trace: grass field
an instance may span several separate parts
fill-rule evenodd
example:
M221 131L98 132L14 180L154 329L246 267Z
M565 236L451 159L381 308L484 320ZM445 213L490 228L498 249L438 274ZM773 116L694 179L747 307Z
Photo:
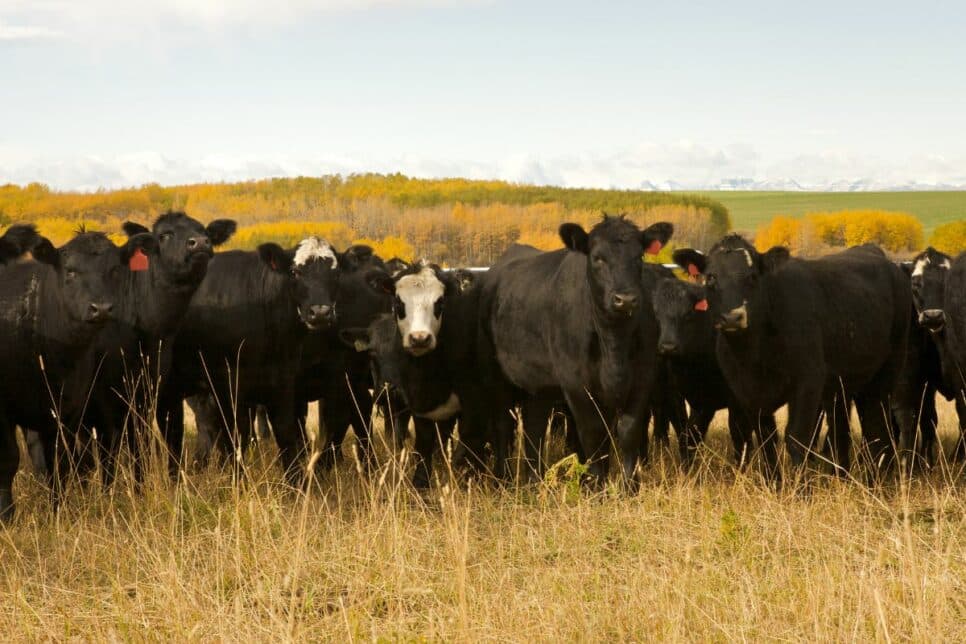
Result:
M505 641L528 642L689 640L696 641L961 641L966 615L966 496L939 472L906 488L874 491L852 482L819 480L810 493L768 491L754 475L739 474L723 461L728 439L719 418L697 473L686 477L665 457L647 467L641 492L628 498L613 491L580 492L564 478L534 486L503 489L489 484L445 485L421 496L406 487L391 464L363 479L349 461L307 498L282 488L267 445L255 450L244 485L233 485L228 473L211 468L188 474L176 488L155 463L140 494L121 483L110 497L94 485L75 491L59 515L51 515L47 495L30 473L22 472L15 485L21 507L16 521L0 532L0 631L10 640L295 641ZM951 409L941 411L946 439L952 426Z
M857 192L853 193L807 192L707 191L700 194L721 202L729 209L733 228L738 231L753 232L759 225L768 221L776 215L800 216L808 212L850 209L877 209L908 212L923 220L927 239L936 226L953 221L966 218L966 192L943 191L929 192Z

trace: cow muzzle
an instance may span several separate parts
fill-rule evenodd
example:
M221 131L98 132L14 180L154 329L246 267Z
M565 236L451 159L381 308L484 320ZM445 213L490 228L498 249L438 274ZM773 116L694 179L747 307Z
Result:
M637 309L639 298L636 294L623 294L619 293L612 296L611 307L614 312L621 313L628 315L632 315Z
M93 303L92 301L89 305L85 314L84 321L91 324L103 323L107 321L112 317L113 311L113 304L109 302L103 303Z
M312 331L331 327L335 323L337 318L334 307L329 305L313 305L303 312L300 308L299 312L305 325Z
M746 330L748 326L748 322L747 303L720 315L717 320L715 326L720 330L726 332L733 332Z
M436 339L432 333L419 331L421 332L412 332L407 335L404 344L404 348L411 354L415 356L420 356L432 351L435 347Z
M921 312L918 317L919 324L924 328L932 332L938 332L945 326L945 314L943 309L928 309Z
M678 342L671 340L661 340L658 345L658 353L661 355L675 355L678 351Z

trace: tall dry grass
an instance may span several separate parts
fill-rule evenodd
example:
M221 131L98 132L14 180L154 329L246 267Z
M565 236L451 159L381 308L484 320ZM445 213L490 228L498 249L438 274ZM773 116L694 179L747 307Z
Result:
M186 474L177 486L169 485L160 458L151 463L143 489L137 492L126 477L109 494L94 484L74 488L59 515L50 512L47 494L27 469L18 476L19 515L0 535L0 632L9 640L355 641L360 640L524 641L761 640L832 641L961 640L966 610L966 497L948 474L935 473L908 486L875 491L854 483L822 479L808 494L768 491L755 476L737 473L726 462L727 432L717 423L695 474L683 476L666 456L648 466L640 493L627 498L611 490L578 492L564 474L537 486L502 489L485 482L443 486L423 495L411 491L392 462L364 478L348 458L307 497L285 489L270 446L262 445L247 458L245 482L234 486L229 474L214 467ZM943 408L944 435L954 426L950 409Z

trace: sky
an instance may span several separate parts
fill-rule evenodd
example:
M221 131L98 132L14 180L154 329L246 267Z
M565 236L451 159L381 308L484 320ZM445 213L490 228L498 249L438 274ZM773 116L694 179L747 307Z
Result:
M583 187L712 187L724 181L785 182L827 190L854 181L869 186L966 185L966 2L806 2L588 2L512 0L274 0L0 0L0 183L41 181L61 190L372 171L425 176L459 176Z

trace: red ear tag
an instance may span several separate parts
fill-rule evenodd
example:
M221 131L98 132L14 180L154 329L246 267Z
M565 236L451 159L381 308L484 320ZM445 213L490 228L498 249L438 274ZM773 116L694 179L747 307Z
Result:
M272 259L270 265L272 269L277 271L278 270L276 262L274 259Z
M655 255L659 253L663 247L663 243L658 240L653 240L646 250L645 252L648 254Z
M146 271L149 267L149 259L140 248L137 248L129 259L129 269L132 271Z
M700 273L695 264L688 264L687 271L689 276L693 278L699 277Z
M695 303L694 308L695 311L708 311L708 303L707 299L702 299Z

